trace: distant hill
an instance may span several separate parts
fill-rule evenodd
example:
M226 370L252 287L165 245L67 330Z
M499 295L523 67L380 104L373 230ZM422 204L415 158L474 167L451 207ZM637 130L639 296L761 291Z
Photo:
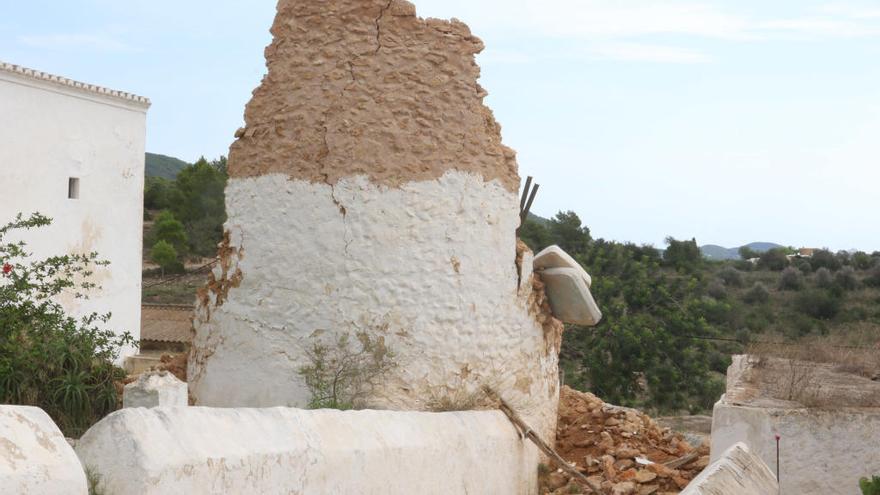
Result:
M739 259L739 247L731 248L710 244L701 246L700 249L704 257L713 260ZM746 245L745 246L757 252L763 252L784 246L775 243L767 242L754 242Z
M176 158L158 154L146 153L145 160L145 177L159 177L169 179L174 179L183 168L189 165L188 163Z

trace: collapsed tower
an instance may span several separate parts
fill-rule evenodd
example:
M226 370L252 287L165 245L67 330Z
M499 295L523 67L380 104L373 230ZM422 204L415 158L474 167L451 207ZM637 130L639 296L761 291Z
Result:
M533 278L530 254L517 240L519 180L514 152L501 143L500 128L482 101L487 94L477 82L480 73L474 57L484 46L462 22L417 18L414 6L405 0L280 0L272 32L275 38L265 52L268 72L245 109L245 125L230 148L226 235L220 251L220 261L208 286L200 292L189 372L190 389L199 406L306 406L311 396L299 373L316 339L332 339L343 333L367 332L393 352L398 365L368 399L370 407L425 410L431 401L492 385L544 433L553 435L558 397L558 354L562 325L549 314L540 283Z

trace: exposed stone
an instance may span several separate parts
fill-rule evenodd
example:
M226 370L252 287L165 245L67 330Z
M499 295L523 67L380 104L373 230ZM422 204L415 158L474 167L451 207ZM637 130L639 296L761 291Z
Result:
M569 477L564 474L560 472L551 472L547 477L546 483L548 488L551 490L555 490L567 485L569 481Z
M157 407L188 406L187 384L181 381L170 372L166 371L150 371L140 375L136 381L125 385L123 395L123 407Z
M627 481L617 483L612 486L612 495L630 495L636 492L636 485L632 482Z
M72 448L55 424L43 410L35 407L0 405L0 493L7 494L50 495L86 495L88 491L86 476Z
M652 481L657 478L657 474L647 470L643 469L639 470L635 477L636 481L643 484L648 483Z
M601 319L602 315L590 292L583 276L583 268L549 268L540 272L554 316L564 322L588 326L595 326Z

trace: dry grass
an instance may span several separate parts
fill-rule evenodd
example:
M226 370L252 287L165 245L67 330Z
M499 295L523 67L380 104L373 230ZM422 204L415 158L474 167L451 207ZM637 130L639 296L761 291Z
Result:
M797 343L791 344L751 344L747 350L748 354L759 356L769 356L804 362L834 364L836 370L872 378L880 374L880 336L876 333L870 332L866 330L858 333L851 333L847 335L821 336L806 338Z

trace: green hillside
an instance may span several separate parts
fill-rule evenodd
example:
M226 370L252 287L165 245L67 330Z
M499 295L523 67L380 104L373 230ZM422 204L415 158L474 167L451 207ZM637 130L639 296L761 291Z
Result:
M159 177L173 180L181 170L189 164L179 159L173 157L147 152L145 158L145 177Z

